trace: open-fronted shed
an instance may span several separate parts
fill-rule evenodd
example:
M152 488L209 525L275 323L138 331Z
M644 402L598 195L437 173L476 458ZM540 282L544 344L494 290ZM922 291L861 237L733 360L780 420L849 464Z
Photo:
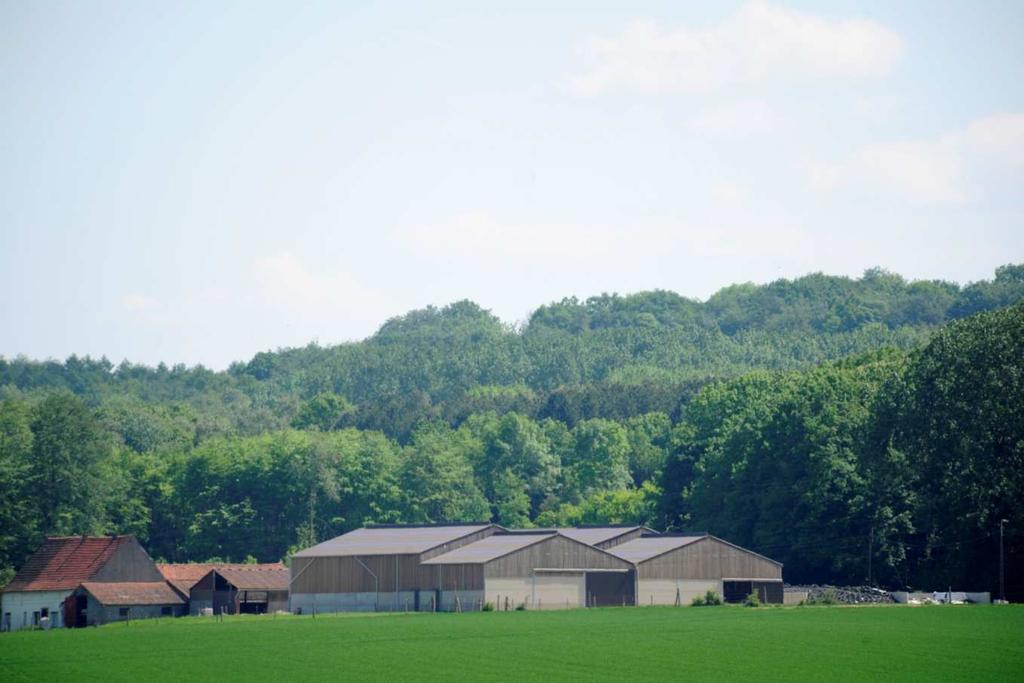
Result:
M290 574L289 569L280 563L268 564L228 565L214 567L191 586L190 593L191 608L194 614L205 608L212 608L215 613L239 614L246 613L258 614L287 609Z

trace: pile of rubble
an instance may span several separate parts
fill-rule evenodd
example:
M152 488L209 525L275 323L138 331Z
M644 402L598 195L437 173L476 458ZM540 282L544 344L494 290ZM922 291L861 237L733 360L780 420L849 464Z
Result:
M820 585L815 584L806 586L786 586L786 592L803 593L807 594L806 600L817 602L831 598L836 604L883 604L896 602L892 595L888 591L870 586L842 586Z

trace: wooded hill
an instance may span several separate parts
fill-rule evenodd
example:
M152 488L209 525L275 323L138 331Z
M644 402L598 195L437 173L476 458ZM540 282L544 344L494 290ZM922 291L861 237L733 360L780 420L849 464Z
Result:
M1015 503L1024 492L1024 379L1024 266L1003 266L992 279L963 287L945 282L911 282L877 269L855 280L818 274L761 286L736 284L699 303L666 291L566 300L541 307L520 327L510 327L469 301L417 311L389 321L364 342L262 353L221 373L198 367L150 367L73 357L63 362L0 359L0 485L8 502L0 508L0 567L14 568L44 533L135 532L154 555L170 560L279 559L292 548L371 522L489 519L515 526L641 521L660 527L705 529L783 561L791 581L876 581L891 585L995 587L994 530L1006 518L1010 560L1020 562L1022 517Z

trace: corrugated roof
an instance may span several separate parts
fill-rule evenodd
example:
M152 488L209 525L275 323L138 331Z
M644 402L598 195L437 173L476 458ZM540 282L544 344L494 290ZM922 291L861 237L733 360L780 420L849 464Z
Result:
M408 554L418 554L488 528L490 524L474 525L388 527L360 528L296 553L294 557L309 557Z
M184 604L184 600L165 582L82 582L81 587L87 591L101 604L107 606L121 605L125 606L148 605L177 605Z
M696 536L671 536L643 537L631 540L608 549L607 552L633 563L640 563L669 551L685 546L708 537L704 535Z
M530 545L557 536L552 533L516 533L512 534L496 534L474 542L428 560L422 562L423 565L464 564L478 564L488 562Z
M290 573L288 569L281 564L275 565L251 565L242 567L218 568L214 570L238 590L253 591L287 591L289 587Z
M83 536L67 537L47 537L39 548L27 561L11 582L5 587L3 591L33 591L72 590L95 574L122 544L135 540L131 536L95 537Z
M630 526L626 527L616 526L607 526L603 527L558 528L557 531L563 535L589 545L596 545L633 531L644 528L639 526Z
M213 569L250 568L256 567L267 569L285 568L281 563L262 564L224 563L162 563L155 565L167 581L178 590L187 596L194 585Z

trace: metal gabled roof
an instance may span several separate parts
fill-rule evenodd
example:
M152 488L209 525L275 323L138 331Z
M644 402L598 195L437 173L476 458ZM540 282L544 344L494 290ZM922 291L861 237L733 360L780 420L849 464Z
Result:
M519 532L508 534L496 534L461 547L423 562L422 565L468 564L479 564L488 562L521 549L556 536L555 532L545 532L532 533Z
M293 557L301 558L318 557L345 556L399 555L419 554L494 526L487 523L464 525L436 525L390 526L360 528L298 552Z
M634 539L608 549L608 552L634 564L643 562L668 552L691 544L708 537L707 535L687 536L672 536L645 537Z

